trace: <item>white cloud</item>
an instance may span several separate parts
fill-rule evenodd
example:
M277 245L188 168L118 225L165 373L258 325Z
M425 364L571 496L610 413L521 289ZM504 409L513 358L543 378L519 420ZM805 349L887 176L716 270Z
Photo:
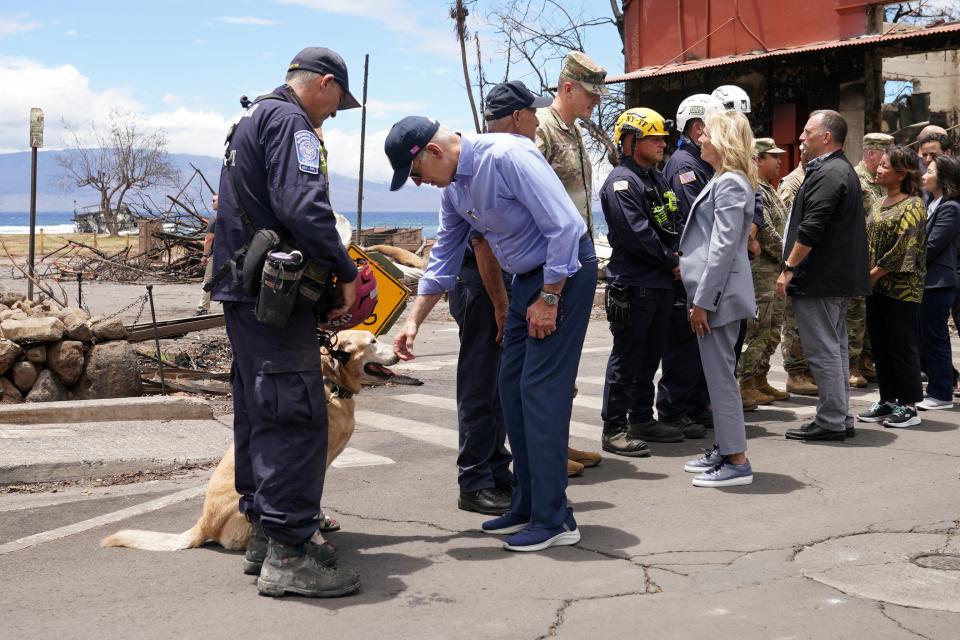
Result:
M29 14L18 14L14 15L0 15L0 38L22 32L34 30L42 26L40 22L30 19Z
M22 58L0 57L0 86L19 87L0 101L0 153L28 149L29 112L32 107L42 107L45 117L44 148L62 148L67 139L63 121L81 126L90 121L101 123L106 121L112 109L117 108L143 114L146 125L163 129L167 137L169 151L217 156L221 153L223 140L231 121L223 115L209 110L180 108L151 114L122 88L110 88L100 91L92 90L89 79L72 65L46 67L36 62ZM165 104L174 104L183 99L180 95L168 94L162 98Z
M75 29L70 29L66 31L63 34L69 37L75 37L79 35L79 31Z
M174 104L182 102L183 98L179 94L167 93L161 97L161 101L166 104Z
M367 104L368 116L375 118L381 118L399 114L406 115L415 114L424 111L428 106L426 103L413 101L388 102L372 99L368 99Z
M329 171L334 174L357 177L359 170L360 146L360 133L331 128L328 123L324 128L324 143L329 152ZM393 173L383 149L386 137L389 132L389 128L373 132L368 130L364 160L364 171L365 181L389 182Z
M446 56L459 56L459 47L452 28L443 30L425 27L419 23L413 6L404 0L275 0L280 4L300 6L322 12L360 17L380 22L385 29L405 35L410 48Z
M228 24L251 26L275 26L281 23L279 20L269 19L250 16L225 16L217 19L219 21Z

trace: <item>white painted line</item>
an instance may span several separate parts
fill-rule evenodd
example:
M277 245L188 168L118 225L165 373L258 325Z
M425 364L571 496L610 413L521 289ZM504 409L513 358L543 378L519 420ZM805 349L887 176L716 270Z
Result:
M0 439L18 439L29 438L52 437L77 436L78 432L74 430L65 428L16 428L0 426Z
M431 444L455 450L459 448L459 437L457 431L397 417L364 410L357 410L355 415L358 426L370 427L376 429L394 432L400 435Z
M204 495L207 483L193 487L137 505L99 516L70 525L32 535L0 545L0 556L80 533L102 526L161 509L171 505Z
M404 394L400 395L392 396L394 399L418 405L449 411L456 411L456 403L455 399L422 394ZM599 436L601 429L599 425L593 425L576 421L570 421L570 434L579 437L594 440Z
M574 406L598 410L602 410L603 399L600 397L579 393L573 400Z
M350 447L346 447L334 461L331 466L338 468L346 468L374 466L392 464L396 462L389 458L366 452Z
M583 348L581 352L582 354L601 353L609 353L612 347L612 343L604 346L588 347Z
M436 371L448 366L455 366L458 360L436 360L420 362L408 362L392 366L390 369L402 371Z

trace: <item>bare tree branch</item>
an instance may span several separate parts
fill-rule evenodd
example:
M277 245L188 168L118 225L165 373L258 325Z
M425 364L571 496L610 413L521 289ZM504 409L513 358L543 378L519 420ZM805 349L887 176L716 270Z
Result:
M466 41L469 36L466 24L466 19L469 14L468 10L464 5L463 0L457 0L449 10L449 16L454 22L454 26L460 46L462 67L463 71L466 90L477 134L482 132L474 98L467 60L466 45Z

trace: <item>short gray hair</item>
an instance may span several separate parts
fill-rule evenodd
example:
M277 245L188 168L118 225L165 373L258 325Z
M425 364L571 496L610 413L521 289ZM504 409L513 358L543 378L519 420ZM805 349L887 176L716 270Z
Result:
M289 85L305 85L321 74L312 71L303 69L294 69L289 71L288 71L285 77L285 83Z
M822 116L822 122L823 126L832 136L835 143L842 146L844 144L848 129L848 125L842 115L836 111L824 109L811 112L811 117L819 115Z
M512 113L497 119L487 121L487 130L492 133L509 133L512 129L512 125L513 113Z

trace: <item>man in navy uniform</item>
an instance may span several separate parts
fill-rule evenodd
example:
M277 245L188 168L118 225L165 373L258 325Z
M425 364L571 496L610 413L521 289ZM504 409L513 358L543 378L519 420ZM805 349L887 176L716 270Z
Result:
M625 111L616 121L613 139L621 154L621 164L613 169L603 184L600 197L612 252L607 269L607 317L614 340L606 372L602 413L603 423L602 447L605 451L631 457L650 456L650 450L643 438L650 433L665 436L674 430L679 439L684 438L681 431L659 427L653 417L654 377L670 332L674 284L679 274L678 258L674 249L679 240L676 197L655 165L662 161L667 131L665 119L658 113L648 108L635 108ZM705 428L699 425L699 437L705 436Z
M219 212L214 247L214 272L219 275L212 298L223 303L227 331L233 352L234 439L239 507L254 526L244 565L244 573L259 574L258 591L275 597L288 592L317 597L343 596L360 588L357 572L336 565L336 551L319 535L321 498L327 457L327 414L317 335L317 318L312 308L296 308L282 330L257 321L255 311L256 300L223 268L250 240L256 230L273 229L285 243L295 246L319 267L336 275L343 294L343 306L330 312L329 318L339 317L354 303L357 269L340 242L330 202L324 149L314 130L339 110L360 106L349 92L347 67L340 56L327 48L313 47L302 50L290 64L284 85L255 101L242 116L228 138L219 191Z

